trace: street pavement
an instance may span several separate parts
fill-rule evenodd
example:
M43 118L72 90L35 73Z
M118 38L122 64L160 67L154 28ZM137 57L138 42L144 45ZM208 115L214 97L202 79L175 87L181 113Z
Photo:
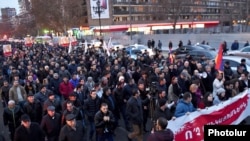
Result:
M115 131L114 141L128 141L127 136L128 133L125 128L124 123L121 119L119 122L120 127L118 127ZM8 128L3 125L3 115L2 117L3 109L2 104L0 104L0 115L1 113L0 120L0 133L5 136L6 141L10 141L8 134ZM150 121L152 120L148 119L147 128L147 130L150 130L151 129L151 125L152 125ZM250 115L247 119L246 117L246 121L245 125L250 125ZM144 133L143 140L144 141L146 141L147 136L150 134L149 131L148 133ZM87 138L86 141L88 141Z

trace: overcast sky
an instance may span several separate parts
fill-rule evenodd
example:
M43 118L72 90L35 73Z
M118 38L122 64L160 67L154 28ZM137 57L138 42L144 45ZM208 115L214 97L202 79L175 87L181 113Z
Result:
M19 14L19 9L18 0L0 0L0 9L3 8L9 7L12 8L16 8L17 14ZM0 10L0 14L1 16L1 12Z

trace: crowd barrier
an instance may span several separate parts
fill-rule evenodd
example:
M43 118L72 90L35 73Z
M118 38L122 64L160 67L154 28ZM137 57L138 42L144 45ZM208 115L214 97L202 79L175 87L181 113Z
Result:
M189 115L185 115L174 120L169 121L168 128L170 128L174 133L175 137L175 141L203 141L204 139L204 125L236 125L243 121L244 119L250 115L250 89L249 89L245 91L232 98L217 105L215 105L211 107L190 113Z

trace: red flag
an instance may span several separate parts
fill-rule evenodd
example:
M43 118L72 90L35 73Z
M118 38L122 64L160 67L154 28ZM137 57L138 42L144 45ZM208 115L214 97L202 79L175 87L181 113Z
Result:
M219 71L224 71L224 66L223 61L222 57L223 59L223 45L221 44L219 48L219 50L217 55L215 59L215 69Z
M169 61L171 64L174 63L174 57L172 51L172 49L170 49L169 52Z

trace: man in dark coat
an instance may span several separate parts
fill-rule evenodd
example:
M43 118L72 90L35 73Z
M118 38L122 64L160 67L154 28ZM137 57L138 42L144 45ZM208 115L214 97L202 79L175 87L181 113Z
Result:
M76 121L75 116L74 114L68 114L66 117L66 125L63 126L60 132L59 139L59 141L82 141L84 140L84 136L85 132L83 124Z
M97 90L93 90L90 92L90 96L85 102L84 108L87 119L89 123L90 128L89 131L89 140L92 140L95 130L94 117L96 113L96 111L97 113L100 107L100 103L101 101L99 97L97 96L96 91Z
M99 141L105 141L107 139L109 141L113 141L113 134L114 130L115 118L111 111L108 110L108 104L102 102L100 110L95 114L95 123L97 139Z
M15 132L14 141L45 141L45 135L43 131L40 127L38 123L33 122L32 123L30 118L27 114L23 114L25 115L22 115L21 120L21 125L17 128Z
M32 122L36 122L40 124L42 117L42 106L40 102L36 100L35 99L33 94L28 94L27 97L27 101L24 103L23 110L25 114L29 115L29 118L30 116Z
M133 89L132 91L132 95L128 101L127 104L127 108L126 110L129 122L132 124L133 132L128 134L128 138L131 139L137 138L137 141L141 141L143 140L142 131L143 116L142 107L142 103L140 97L140 93L138 89Z
M47 109L47 115L43 116L43 118L40 127L41 125L41 127L45 133L48 141L58 141L58 137L60 132L61 126L61 118L60 114L55 112L55 107L53 106L48 106Z
M172 131L169 129L167 129L168 122L167 119L166 119L162 117L160 117L156 122L156 131L148 136L147 141L173 141L174 137L173 131Z
M10 100L8 103L8 107L4 108L3 115L3 121L5 126L8 126L10 134L10 139L13 141L14 137L15 130L20 124L20 118L23 113L21 109L18 105L15 105L15 101L14 100Z
M173 116L172 113L171 113L167 103L167 100L165 99L159 99L158 103L159 107L158 105L156 109L154 112L154 121L157 121L158 118L163 117L167 119L167 120L171 120L172 116Z

